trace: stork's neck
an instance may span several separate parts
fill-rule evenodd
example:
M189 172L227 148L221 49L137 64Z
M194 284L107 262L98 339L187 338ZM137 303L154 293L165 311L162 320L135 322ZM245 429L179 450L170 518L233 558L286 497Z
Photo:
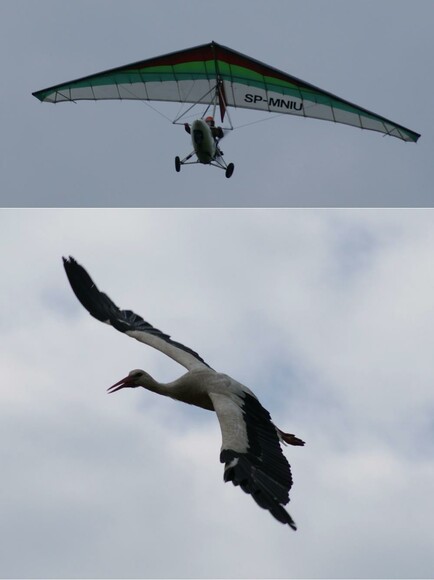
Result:
M148 375L145 377L143 377L139 385L150 391L163 395L170 396L170 384L161 383L156 381L152 376Z
M175 380L168 383L161 383L152 378L149 374L141 379L140 385L151 391L186 403L195 405L210 410L214 409L206 391L203 387L200 373L188 372Z

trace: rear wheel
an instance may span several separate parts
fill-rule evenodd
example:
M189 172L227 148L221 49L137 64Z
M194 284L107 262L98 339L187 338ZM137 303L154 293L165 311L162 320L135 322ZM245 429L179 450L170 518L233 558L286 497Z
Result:
M232 176L234 169L234 165L233 163L229 163L227 167L225 173L226 178L230 178Z
M180 172L181 168L181 162L179 156L176 156L175 159L175 166L176 172Z

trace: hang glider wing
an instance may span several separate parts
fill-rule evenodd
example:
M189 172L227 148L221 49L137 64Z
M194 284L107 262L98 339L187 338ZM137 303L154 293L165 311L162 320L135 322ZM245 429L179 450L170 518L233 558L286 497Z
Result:
M32 93L38 100L54 103L65 101L114 99L129 100L169 101L186 103L219 104L222 120L228 106L301 116L331 121L380 132L407 141L416 142L421 135L402 126L283 72L217 43L206 44L112 69Z

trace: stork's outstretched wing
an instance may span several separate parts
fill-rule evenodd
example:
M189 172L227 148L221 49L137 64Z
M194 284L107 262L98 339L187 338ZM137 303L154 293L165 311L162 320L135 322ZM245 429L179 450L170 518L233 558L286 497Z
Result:
M296 530L296 526L292 518L282 506L287 504L289 500L289 491L292 485L292 478L290 466L282 452L276 428L272 422L268 412L252 394L244 393L242 397L234 395L228 395L209 393L220 424L222 435L222 444L220 462L225 463L224 480L233 482L235 486L240 486L246 493L250 494L259 506L269 511L278 520Z
M76 262L74 258L63 258L64 267L71 286L77 298L93 317L138 340L162 352L189 370L206 367L210 368L196 352L178 342L172 340L170 336L157 329L130 310L120 310L106 294L100 291L84 268Z

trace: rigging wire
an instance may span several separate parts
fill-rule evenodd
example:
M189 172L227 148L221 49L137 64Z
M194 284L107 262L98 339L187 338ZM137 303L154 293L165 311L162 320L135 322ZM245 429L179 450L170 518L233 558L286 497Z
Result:
M243 128L260 123L272 120L283 116L283 114L274 114L276 115L266 117L261 119L246 123L240 125L234 126L234 131L235 129L237 130Z
M148 100L138 97L134 92L129 89L125 87L123 87L123 91L124 90L130 94L134 99L134 100L138 100L150 108L164 118L172 123L172 119L157 109L156 107L152 106Z
M179 114L185 104L184 102L179 109L174 121L171 117L170 117L161 112L158 108L152 106L148 100L138 97L134 92L127 88L123 86L123 90L124 90L130 94L134 99L139 101L144 104L158 114L173 124L177 124L176 121L183 116L184 116L195 106L202 103L195 103L189 108L181 115ZM283 116L283 114L277 114L239 125L231 127L234 130L236 130L251 126L260 123L272 120ZM208 103L205 112L202 117L207 113L212 103ZM227 112L228 116L229 114L228 110ZM214 101L214 105L216 104Z

